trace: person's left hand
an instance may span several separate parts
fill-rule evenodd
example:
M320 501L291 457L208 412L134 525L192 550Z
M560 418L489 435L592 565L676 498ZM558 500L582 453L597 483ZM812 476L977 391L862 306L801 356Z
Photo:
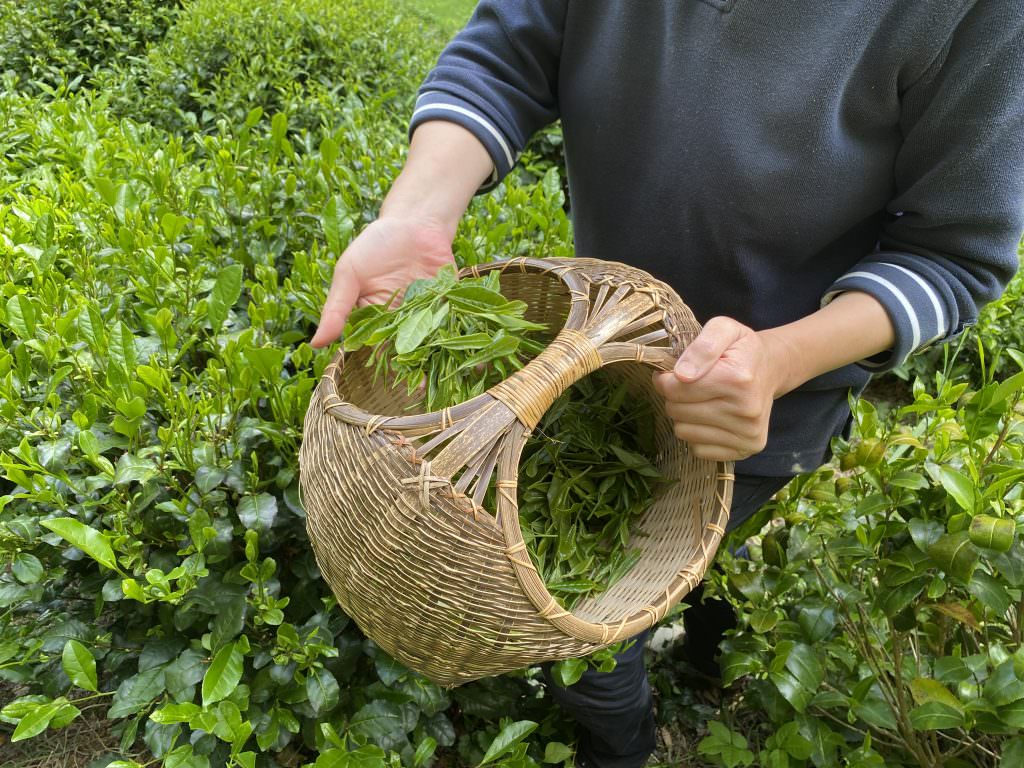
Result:
M673 421L676 436L689 444L698 458L721 461L740 460L760 452L766 445L771 408L783 380L784 355L773 346L772 339L728 317L715 317L708 321L699 335L686 349L671 372L655 373L655 385L666 401L666 412Z

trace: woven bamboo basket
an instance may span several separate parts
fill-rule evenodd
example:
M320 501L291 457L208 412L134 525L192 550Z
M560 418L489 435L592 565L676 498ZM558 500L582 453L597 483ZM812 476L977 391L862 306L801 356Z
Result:
M328 365L308 407L300 456L300 482L311 544L323 575L343 609L369 637L401 663L442 685L454 685L547 661L585 655L651 627L700 582L725 530L732 491L732 465L697 459L675 435L652 383L652 369L668 370L700 329L692 314L671 288L640 270L622 264L582 258L541 260L516 258L466 270L465 275L500 269L503 294L528 303L527 318L561 330L544 351L519 371L478 397L436 413L418 413L403 391L376 386L363 349L346 360L342 352ZM529 435L558 395L583 376L605 366L610 376L626 378L631 395L656 400L655 466L671 480L638 522L631 544L643 552L637 565L612 587L566 611L552 598L531 562L519 525L516 494L519 457ZM496 488L496 509L483 509L484 494L492 481Z

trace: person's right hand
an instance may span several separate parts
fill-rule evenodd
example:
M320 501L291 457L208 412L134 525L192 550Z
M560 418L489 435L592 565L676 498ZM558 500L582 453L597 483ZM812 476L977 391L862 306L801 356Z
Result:
M364 229L350 244L336 264L331 284L322 312L318 328L310 343L315 348L325 347L339 338L351 311L358 306L385 303L415 280L434 276L441 267L454 261L451 246L451 237L444 226L431 221L382 216Z

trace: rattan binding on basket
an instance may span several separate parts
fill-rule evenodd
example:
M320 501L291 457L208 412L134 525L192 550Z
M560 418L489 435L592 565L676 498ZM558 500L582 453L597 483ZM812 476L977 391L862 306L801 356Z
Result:
M732 490L732 465L696 459L674 435L668 418L656 419L657 466L673 480L641 518L633 543L642 553L639 563L610 589L566 611L551 597L532 563L520 530L516 498L518 459L531 431L556 398L571 384L601 367L628 380L632 394L661 401L651 382L651 369L668 370L700 329L691 312L669 286L628 265L583 258L541 260L516 258L468 269L466 275L501 269L502 293L529 303L528 318L562 330L542 353L499 385L473 399L436 413L408 413L405 393L376 386L360 352L347 362L341 351L327 367L308 407L300 456L300 480L310 539L321 571L345 612L381 647L400 662L442 685L455 685L546 661L584 655L653 626L700 581L725 531ZM496 486L496 510L480 506L491 481Z

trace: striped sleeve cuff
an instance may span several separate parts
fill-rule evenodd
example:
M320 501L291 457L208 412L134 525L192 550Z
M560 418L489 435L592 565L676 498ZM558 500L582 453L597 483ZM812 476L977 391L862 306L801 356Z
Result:
M842 292L853 291L868 293L880 302L886 310L894 326L896 339L892 348L878 355L859 361L858 365L872 372L881 372L899 366L911 355L940 340L948 340L951 330L950 316L938 290L920 274L903 265L890 262L872 261L861 263L834 282L822 298L822 306L826 305Z
M511 171L518 159L508 139L492 120L468 102L448 93L437 91L424 91L419 96L410 122L409 133L410 137L419 125L430 120L444 120L458 124L471 132L484 145L491 157L494 168L491 176L481 187L479 192L486 192L493 188Z

